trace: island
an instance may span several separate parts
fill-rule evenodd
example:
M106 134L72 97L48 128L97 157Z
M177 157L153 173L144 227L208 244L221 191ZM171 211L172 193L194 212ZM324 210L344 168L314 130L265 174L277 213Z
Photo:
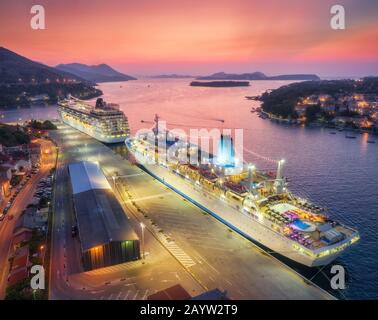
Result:
M191 81L190 86L210 87L241 87L250 86L250 85L249 81L211 81L207 82L197 81Z
M178 74L162 74L160 75L154 75L150 76L150 78L155 79L183 79L190 78L194 78L196 77L192 75Z
M197 77L196 80L288 80L292 81L297 80L321 80L318 76L314 74L287 74L272 76L268 76L261 72L257 72L237 74L231 74L223 72L219 72L208 76Z

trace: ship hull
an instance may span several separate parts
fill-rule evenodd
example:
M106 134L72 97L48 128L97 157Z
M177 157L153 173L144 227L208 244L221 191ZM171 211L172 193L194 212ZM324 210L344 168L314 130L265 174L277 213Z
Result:
M60 117L63 122L64 123L88 135L103 143L110 144L122 143L126 140L127 136L117 137L109 137L103 136L92 129L81 126L80 124L74 121L71 121L66 118L60 114Z
M206 212L211 215L230 228L255 243L260 247L266 250L272 251L298 263L310 267L316 267L326 265L330 263L340 255L342 251L320 257L310 256L293 249L293 242L279 233L273 231L263 224L258 222L247 215L216 197L209 196L209 194L204 192L201 188L164 167L156 164L146 164L144 160L144 156L139 153L134 151L126 141L126 144L134 155L141 168L149 174Z

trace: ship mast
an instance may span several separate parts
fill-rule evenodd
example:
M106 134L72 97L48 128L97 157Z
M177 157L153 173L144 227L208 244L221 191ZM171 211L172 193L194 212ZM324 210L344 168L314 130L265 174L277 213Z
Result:
M248 174L249 190L250 194L254 195L252 196L257 196L256 188L254 187L253 180L253 176L255 175L255 171L256 169L255 165L251 164L249 164L248 167Z
M285 160L283 159L282 159L278 161L278 163L276 177L275 181L274 182L274 187L277 194L280 194L284 192L285 184L285 182L283 178L283 172Z

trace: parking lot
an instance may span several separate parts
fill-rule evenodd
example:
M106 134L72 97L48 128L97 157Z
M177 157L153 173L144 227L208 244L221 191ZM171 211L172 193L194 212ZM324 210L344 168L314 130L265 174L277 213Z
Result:
M40 165L39 163L32 165L32 170L31 170L23 176L22 176L21 180L18 184L14 186L10 185L10 193L8 201L5 204L0 214L0 221L3 221L7 216L9 209L11 208L15 201L17 196L22 190L32 177L38 173L40 169ZM9 220L13 219L13 216L9 215L8 218ZM51 188L50 191L49 197L51 197Z
M43 178L38 182L36 191L35 192L31 201L36 204L37 201L40 205L44 202L48 202L51 200L52 190L52 176L50 175L45 178Z

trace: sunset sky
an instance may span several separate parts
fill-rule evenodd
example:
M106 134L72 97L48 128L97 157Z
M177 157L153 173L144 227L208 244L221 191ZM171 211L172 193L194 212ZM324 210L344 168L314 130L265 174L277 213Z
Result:
M125 73L136 75L146 75L166 73L205 74L221 71L230 72L246 72L261 71L269 75L284 73L316 73L322 76L351 76L378 75L378 0L327 0L315 1L293 0L142 0L73 0L55 1L0 0L0 45L32 59L51 65L74 62L90 64L106 63ZM343 4L346 11L346 30L332 30L330 26L330 7L334 4ZM34 3L44 5L46 12L46 30L32 30L30 26L30 9Z

